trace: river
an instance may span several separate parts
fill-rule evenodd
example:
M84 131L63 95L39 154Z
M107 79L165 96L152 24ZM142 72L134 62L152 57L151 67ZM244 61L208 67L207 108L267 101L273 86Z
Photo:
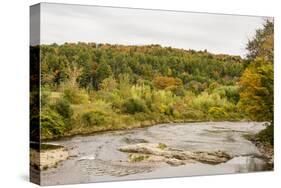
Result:
M244 134L254 134L265 128L262 123L252 122L202 122L198 123L166 124L155 125L151 127L109 132L85 136L75 136L71 138L56 141L46 142L50 144L58 144L63 146L70 152L70 159L60 162L57 168L52 168L42 171L41 178L42 185L48 185L78 183L140 179L170 177L223 174L252 172L269 170L268 166L255 145L243 137ZM199 163L176 166L172 166L163 162L158 163L140 162L127 162L128 154L118 150L119 147L143 141L153 143L163 143L172 148L177 148L192 151L206 151L210 152L219 150L224 151L233 156L229 161L215 165Z

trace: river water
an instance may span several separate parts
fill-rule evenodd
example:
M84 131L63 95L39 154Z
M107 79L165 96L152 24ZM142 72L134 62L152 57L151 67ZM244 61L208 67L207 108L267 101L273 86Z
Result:
M41 178L42 185L65 184L110 181L170 177L223 174L252 172L269 170L267 164L254 144L244 138L243 135L256 133L265 128L262 123L252 122L202 122L198 123L168 124L161 124L146 128L141 128L130 130L108 132L104 133L87 136L77 136L59 141L47 142L50 144L58 144L63 146L68 149L70 156L68 160L60 162L57 168L52 168L42 171ZM192 151L215 151L222 150L235 157L225 163L214 165L198 163L176 166L172 166L166 163L140 162L133 163L127 162L128 154L119 151L118 148L125 145L146 141L150 143L165 143L168 147Z

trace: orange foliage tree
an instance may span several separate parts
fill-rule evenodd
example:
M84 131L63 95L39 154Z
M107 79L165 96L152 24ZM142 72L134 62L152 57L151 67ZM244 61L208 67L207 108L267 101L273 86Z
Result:
M158 76L154 79L153 83L154 81L154 86L159 89L165 89L169 88L178 87L182 86L182 83L181 79L176 78L172 77Z

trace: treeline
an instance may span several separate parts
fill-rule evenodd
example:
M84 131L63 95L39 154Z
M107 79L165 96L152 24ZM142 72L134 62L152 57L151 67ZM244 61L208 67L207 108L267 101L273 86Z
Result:
M198 93L203 91L211 84L215 82L224 85L234 85L237 80L241 75L244 69L244 64L242 59L238 56L220 55L215 55L202 50L198 52L191 50L176 49L169 47L162 47L159 45L135 46L114 45L106 44L87 43L69 44L68 43L61 45L54 44L52 45L41 45L41 63L42 84L51 86L53 88L57 87L71 79L71 72L73 68L79 69L79 76L77 76L77 80L79 87L89 89L99 90L101 82L106 78L112 77L117 80L120 75L128 74L131 84L136 84L141 81L151 84L153 79L158 76L177 78L181 80L184 88Z
M243 105L248 105L241 102L246 101L245 94L246 90L240 90L247 83L240 78L251 65L250 58L244 59L238 56L224 55L217 55L204 51L199 51L179 49L157 45L135 46L116 45L92 43L66 43L62 45L40 45L41 61L41 132L43 138L53 138L61 136L107 130L112 130L146 126L158 123L169 122L222 120L241 120L250 119L249 113L245 113Z

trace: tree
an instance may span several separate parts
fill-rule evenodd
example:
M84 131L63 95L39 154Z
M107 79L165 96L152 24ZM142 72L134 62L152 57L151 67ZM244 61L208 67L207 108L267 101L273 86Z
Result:
M100 89L104 91L111 92L115 89L117 88L117 84L116 80L112 77L107 77L109 78L104 79L100 85Z
M249 40L246 48L248 51L247 58L251 60L253 60L258 57L263 57L267 60L273 62L274 52L273 47L274 49L274 25L273 21L267 20L263 26L263 28L256 30L256 34L254 38L251 40Z
M253 120L262 121L266 121L270 122L269 126L265 130L260 132L257 136L261 141L271 143L269 144L273 145L273 131L274 121L273 117L274 113L273 110L274 100L273 81L274 77L273 68L273 61L274 53L273 49L274 33L274 25L273 21L267 20L262 29L258 29L255 36L253 40L249 41L247 46L248 54L247 56L250 63L244 72L239 82L241 86L240 99L239 105L249 116Z
M182 86L182 82L181 79L172 77L159 76L154 79L154 84L156 88L161 89L165 89L171 87L178 87Z
M145 103L142 99L136 98L130 98L126 100L123 105L123 111L126 113L134 114L140 112L145 112L147 111L147 107Z
M77 64L75 63L72 64L74 65L70 67L69 65L68 69L68 73L69 77L68 83L69 81L69 86L73 87L77 87L77 81L78 77L82 74L82 68L79 68Z
M273 68L272 63L265 60L261 58L257 58L254 62L252 62L248 68L244 72L240 80L241 87L240 98L240 104L251 119L259 121L272 121L273 117Z
M240 80L241 89L240 96L240 103L252 119L257 120L263 120L272 121L273 119L273 60L273 31L274 25L272 21L267 20L262 29L258 29L254 39L248 42L247 48L248 52L247 58L251 61L249 65L244 72Z
M99 89L100 86L100 83L106 78L107 78L112 75L112 71L110 66L104 62L102 62L102 63L98 65L96 72L96 87L97 85Z

